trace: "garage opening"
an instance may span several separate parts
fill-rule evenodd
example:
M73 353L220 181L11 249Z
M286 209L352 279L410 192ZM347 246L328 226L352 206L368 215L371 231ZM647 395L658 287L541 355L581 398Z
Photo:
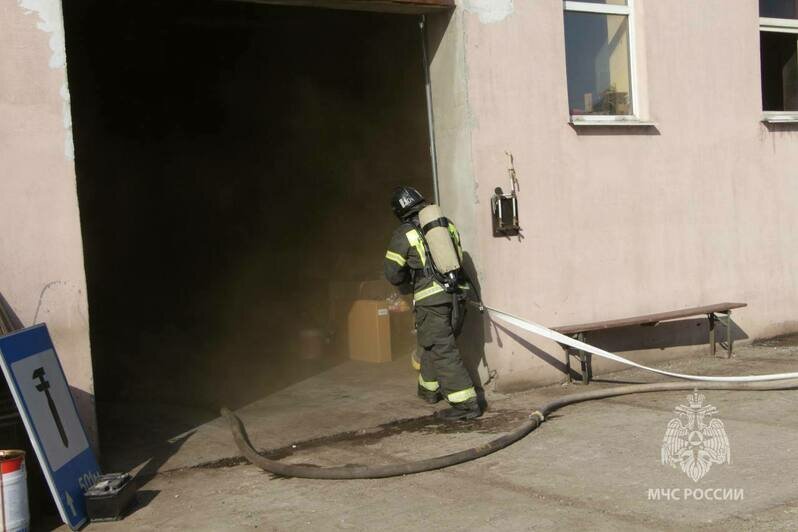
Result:
M189 425L217 415L219 405L240 406L349 359L349 322L354 299L386 300L392 296L381 283L384 249L396 224L388 204L393 187L408 183L430 197L434 195L419 16L238 3L161 0L73 0L64 4L79 197L89 295L92 352L101 443L108 449L146 404L174 406L192 414L175 414ZM394 299L393 357L408 356L414 340L407 306Z

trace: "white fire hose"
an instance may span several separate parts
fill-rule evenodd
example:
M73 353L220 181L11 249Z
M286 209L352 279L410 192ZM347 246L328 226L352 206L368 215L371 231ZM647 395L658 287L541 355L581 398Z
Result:
M637 363L617 355L582 342L532 322L528 321L491 307L485 306L490 315L499 319L506 323L526 331L591 354L613 361L662 375L687 380L709 382L762 382L794 379L798 379L798 372L765 375L745 376L701 376L681 374L649 367Z

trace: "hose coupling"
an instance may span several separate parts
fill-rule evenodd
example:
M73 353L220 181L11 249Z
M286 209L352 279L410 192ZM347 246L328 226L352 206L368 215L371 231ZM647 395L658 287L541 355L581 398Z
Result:
M540 423L546 422L545 421L545 417L542 412L541 413L538 409L529 415L529 419L532 419L536 417L538 418Z

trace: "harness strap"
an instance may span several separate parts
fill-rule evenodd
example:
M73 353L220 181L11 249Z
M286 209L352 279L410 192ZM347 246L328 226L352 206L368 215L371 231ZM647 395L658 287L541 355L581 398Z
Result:
M444 217L439 218L429 222L422 227L423 234L425 234L435 227L449 228L450 223L448 219Z

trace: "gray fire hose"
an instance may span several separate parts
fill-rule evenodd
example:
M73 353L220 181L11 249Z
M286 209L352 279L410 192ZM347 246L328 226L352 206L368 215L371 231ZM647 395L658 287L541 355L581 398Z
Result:
M406 463L371 466L349 466L321 467L313 465L288 464L263 457L253 448L243 424L237 416L225 407L220 413L229 421L235 443L243 456L253 464L268 472L282 476L315 479L360 479L393 477L440 469L473 460L491 454L520 440L540 426L549 414L568 405L588 401L632 394L672 391L713 390L744 391L769 391L798 389L798 379L777 381L759 382L697 382L691 383L679 382L630 385L569 395L553 400L530 414L530 418L508 433L487 443L452 454Z

